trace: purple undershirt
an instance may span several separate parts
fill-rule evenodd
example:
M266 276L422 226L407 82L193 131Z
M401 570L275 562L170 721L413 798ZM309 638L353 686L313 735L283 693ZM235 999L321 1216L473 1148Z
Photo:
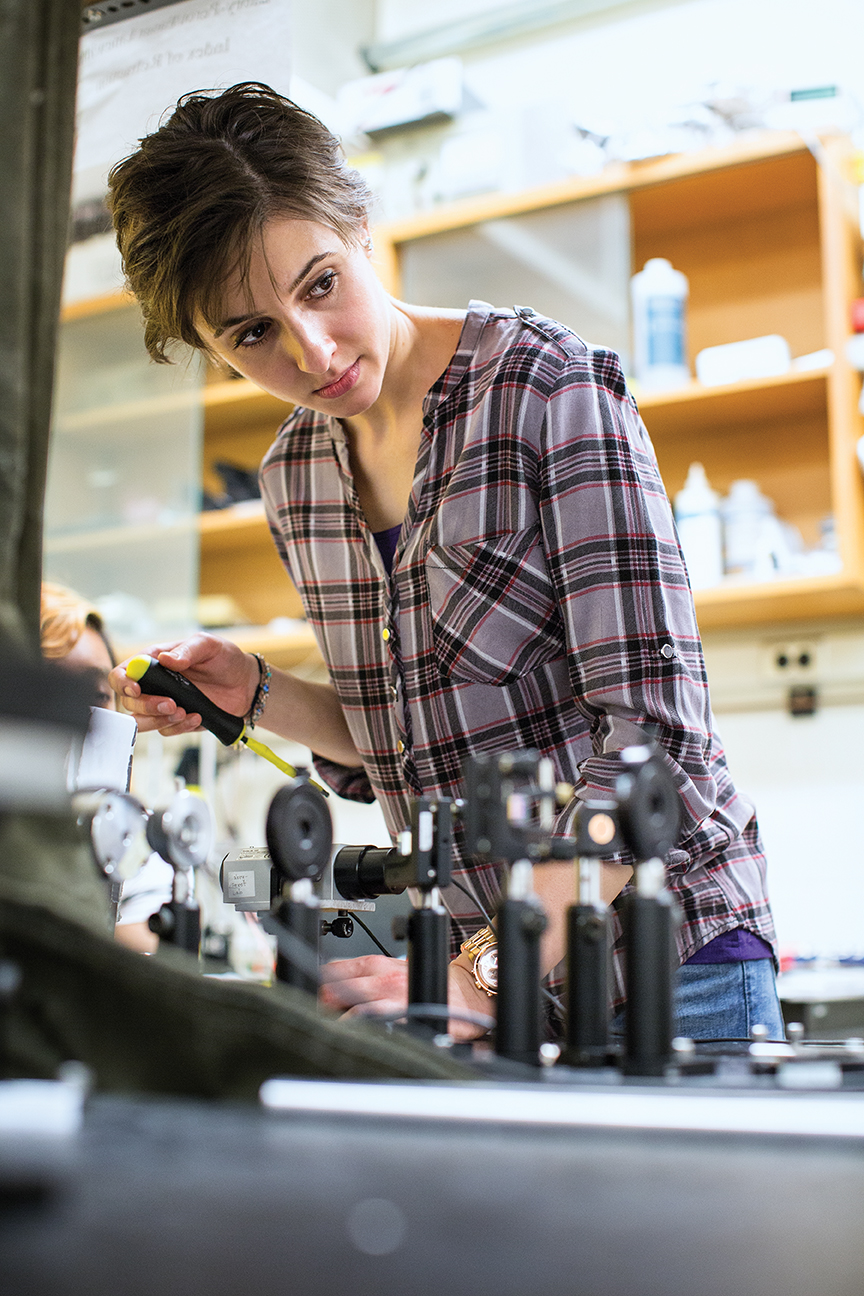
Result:
M743 928L739 927L721 934L701 948L685 962L689 964L728 963L774 958L770 945L760 937Z
M771 947L758 936L743 928L739 927L718 936L704 946L685 962L692 964L725 963L773 958ZM387 573L391 574L395 552L401 531L401 524L372 534L378 547Z
M401 524L372 534L378 548L389 576L392 571L392 565L401 529Z

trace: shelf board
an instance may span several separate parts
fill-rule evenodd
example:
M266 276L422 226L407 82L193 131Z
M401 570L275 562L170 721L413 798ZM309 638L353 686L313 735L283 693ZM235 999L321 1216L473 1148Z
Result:
M777 376L708 387L694 381L688 387L666 392L643 392L637 396L637 403L648 430L671 434L708 430L736 424L770 421L826 411L828 367L814 370L794 371Z
M218 433L231 432L265 423L272 423L274 436L278 427L292 411L293 405L275 397L257 387L247 379L232 379L206 384L203 388L203 397L206 431Z
M134 296L124 291L120 290L65 303L61 306L60 322L66 322L109 312L131 306L136 303Z
M136 545L148 546L156 542L177 541L186 536L193 536L196 529L196 514L191 514L186 518L182 518L173 522L161 524L157 523L112 526L45 536L44 553L51 554L81 552L93 549L109 549Z
M217 510L208 510L198 515L198 524L202 555L224 549L257 545L272 546L272 539L262 503L257 509L247 508L243 505Z
M695 591L694 598L698 622L701 630L741 627L822 617L864 615L864 584L842 572L830 575L791 578L750 585L729 584Z
M530 211L616 192L636 191L697 175L806 152L807 146L797 132L771 131L766 130L735 141L731 144L698 151L664 155L642 161L609 163L595 176L573 176L538 187L513 193L493 192L444 204L395 220L377 225L373 231L376 244L393 245L488 220L504 218Z

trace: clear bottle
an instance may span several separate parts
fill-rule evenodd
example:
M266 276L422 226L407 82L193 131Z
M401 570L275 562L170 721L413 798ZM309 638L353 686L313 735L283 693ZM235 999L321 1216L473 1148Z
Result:
M719 496L711 487L702 464L694 461L690 466L684 488L675 494L674 513L680 541L684 554L692 589L707 588L719 584L723 575L723 548Z
M756 483L748 479L738 479L731 484L729 493L722 506L725 564L726 574L753 577L759 560L763 537L766 533L766 521L774 516L774 507L772 501L761 493Z
M691 376L687 358L687 336L686 321L689 284L686 276L673 268L666 258L652 258L647 261L643 270L631 277L631 297L633 317L634 367L636 379L645 390L668 390L689 384Z

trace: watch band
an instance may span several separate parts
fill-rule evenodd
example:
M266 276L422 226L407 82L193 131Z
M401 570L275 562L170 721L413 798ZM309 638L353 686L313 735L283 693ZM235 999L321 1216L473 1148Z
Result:
M481 929L460 945L460 951L468 955L472 960L472 972L476 985L490 997L497 995L497 937L494 931L488 926Z

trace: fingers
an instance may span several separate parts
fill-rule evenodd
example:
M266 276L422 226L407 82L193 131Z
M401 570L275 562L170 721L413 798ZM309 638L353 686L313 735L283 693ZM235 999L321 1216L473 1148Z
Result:
M171 699L154 695L143 695L139 684L125 674L125 662L110 672L108 682L118 696L124 710L135 718L141 733L159 729L167 736L174 736L195 731L202 727L201 716L196 713L188 713Z
M394 1017L400 1014L404 1014L406 1006L404 1002L385 999L352 1007L343 1013L343 1016L352 1018L374 1016L385 1016Z
M343 1011L355 1008L379 1012L403 1011L407 1001L407 965L402 961L379 956L367 956L362 958L347 960L337 960L323 966L321 970L322 984L319 994L323 1005L336 1011ZM382 1009L382 1003L389 1006Z
M380 974L386 975L394 961L382 955L370 955L351 959L341 959L329 961L321 966L321 978L326 983L330 983L365 977L373 977Z

